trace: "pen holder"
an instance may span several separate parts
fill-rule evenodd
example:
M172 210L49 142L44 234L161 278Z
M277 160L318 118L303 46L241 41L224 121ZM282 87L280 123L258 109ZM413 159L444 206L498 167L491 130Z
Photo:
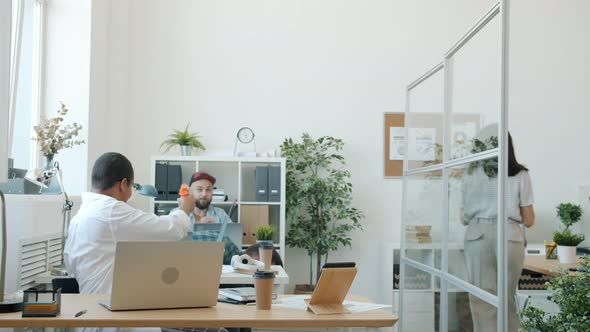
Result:
M557 254L556 245L547 245L545 246L546 252L546 259L557 259Z
M35 288L31 288L24 291L23 298L23 304L22 317L55 317L60 313L61 305L61 287L53 290L39 290Z

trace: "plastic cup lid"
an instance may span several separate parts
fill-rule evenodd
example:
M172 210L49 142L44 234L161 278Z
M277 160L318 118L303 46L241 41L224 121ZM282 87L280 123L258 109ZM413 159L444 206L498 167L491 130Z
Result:
M275 278L275 273L271 271L256 271L254 274L254 278L259 279L264 279Z
M264 249L273 249L274 247L272 243L267 242L263 242L259 244L259 248Z

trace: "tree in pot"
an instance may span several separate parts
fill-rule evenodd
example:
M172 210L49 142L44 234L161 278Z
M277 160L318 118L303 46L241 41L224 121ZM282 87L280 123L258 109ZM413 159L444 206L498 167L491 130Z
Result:
M301 143L294 142L291 138L285 139L281 146L281 154L286 157L286 209L289 226L286 241L288 246L305 249L309 257L309 289L312 290L319 277L322 260L327 263L329 254L342 246L350 246L352 241L349 235L351 231L362 228L361 221L364 217L361 211L352 206L352 185L350 181L351 173L344 169L345 159L340 153L344 145L343 140L327 136L321 137L315 141L309 134L303 133ZM314 284L313 271L314 255L316 266L316 276Z
M165 148L164 152L168 151L175 146L179 144L181 151L181 155L186 156L190 156L193 148L197 150L205 150L204 146L199 140L200 137L197 132L189 133L188 128L191 122L189 122L183 131L173 129L173 133L168 136L169 138L161 143L160 149Z
M568 270L563 269L559 275L551 279L548 283L548 289L551 293L550 301L554 302L560 309L558 313L549 315L545 313L542 309L531 306L525 301L524 310L520 312L521 320L520 331L524 332L551 331L590 331L590 301L588 301L590 290L590 261L587 257L583 257L575 275L571 276Z
M582 210L581 206L568 203L562 203L557 208L557 215L565 227L562 231L555 231L553 237L554 242L557 244L558 256L561 263L573 263L577 262L576 251L576 246L584 241L585 237L581 234L573 234L570 227L579 221L582 215Z

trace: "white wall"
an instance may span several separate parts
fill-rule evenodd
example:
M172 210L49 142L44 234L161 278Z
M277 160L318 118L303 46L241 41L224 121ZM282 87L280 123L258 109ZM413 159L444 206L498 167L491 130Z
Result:
M88 189L91 184L91 174L93 163L101 154L111 151L126 152L128 132L137 124L129 119L127 91L128 91L128 47L127 42L128 0L102 0L92 2L91 48L90 63L89 125L88 130L88 155L86 168Z
M304 130L315 136L333 135L344 139L355 192L355 204L366 213L365 231L353 234L353 247L332 256L337 259L358 261L361 267L354 291L376 298L381 294L374 285L382 276L376 273L381 263L375 254L379 242L394 237L399 227L400 183L396 180L383 181L382 159L383 149L382 112L402 110L403 100L394 101L391 96L399 76L393 70L397 50L391 34L394 30L393 3L386 1L331 1L319 3L312 1L277 2L273 1L174 1L130 1L119 4L111 1L110 10L100 5L105 14L98 18L93 12L93 69L96 61L100 62L98 75L117 75L128 71L128 97L119 99L128 106L125 145L114 145L130 157L135 167L137 181L149 179L149 156L158 153L158 146L172 128L181 128L190 120L192 129L202 133L208 153L232 152L236 130L245 124L255 130L258 151L276 149L285 137L299 137ZM123 74L116 79L105 77L95 83L100 85L98 96L110 98L108 102L99 97L91 102L91 109L108 108L108 112L115 113L116 99L105 87L112 83L122 85ZM303 283L307 278L305 254L297 249L289 249L287 253L288 269L294 282ZM128 13L128 27L119 21L116 32L107 32L107 22L120 16L119 7ZM112 116L102 118L105 124L116 125ZM104 135L99 125L95 135ZM100 33L94 30L103 21ZM104 49L94 49L95 41ZM104 43L105 36L110 36L110 43ZM366 242L374 242L376 247L367 246ZM105 141L105 149L113 150Z
M42 116L49 117L55 117L60 106L59 101L64 102L70 111L65 117L64 124L75 122L82 124L81 138L87 139L88 130L90 45L90 38L91 0L53 0L46 3L44 62L44 77L41 106ZM84 144L73 148L60 151L53 160L59 161L63 174L65 189L70 193L79 193L86 190L87 178L85 163L87 159L88 145ZM44 157L39 161L44 165Z
M512 1L512 10L515 19L522 18L520 24L512 23L511 30L510 130L513 136L518 159L530 169L535 195L535 206L537 214L537 225L528 232L529 239L535 241L550 240L557 225L556 206L563 202L583 203L584 209L584 224L586 236L590 241L590 207L587 194L582 202L578 199L578 186L590 184L588 173L590 158L587 141L588 125L590 121L589 107L590 103L590 39L588 35L590 24L586 17L590 10L590 2L583 0L568 1L566 5L549 0L539 1Z
M528 233L529 242L540 242L551 239L556 226L555 207L562 202L582 203L585 209L584 224L586 236L590 238L590 205L587 195L579 195L579 186L590 184L587 175L587 166L590 161L590 155L586 153L585 133L590 114L587 110L590 100L590 66L587 61L590 54L590 41L587 37L590 24L584 17L590 10L590 3L584 0L568 1L567 6L548 0L538 1L511 1L510 40L510 130L513 136L518 160L530 168L536 200L537 223ZM399 2L398 10L400 26L412 31L401 39L403 52L401 63L406 64L400 72L404 78L401 83L407 83L441 60L444 53L466 30L493 2L489 1L445 1L418 0L409 2Z
M416 1L248 1L128 0L93 2L91 120L90 137L101 142L89 151L87 167L91 167L94 157L107 150L118 150L129 156L135 166L138 181L149 179L149 156L158 153L159 144L173 128L181 128L190 120L192 129L202 133L208 153L232 152L236 130L245 124L255 130L259 152L276 148L285 137L298 137L304 130L315 136L332 134L348 142L345 151L353 177L355 203L367 216L364 231L353 234L353 248L342 250L332 258L358 261L361 271L352 291L386 302L391 295L378 287L388 283L389 261L382 262L381 244L398 240L401 200L400 180L384 180L382 167L383 147L382 112L403 110L405 85L441 60L444 53L493 4L490 0ZM531 168L537 201L538 225L528 236L534 240L547 238L554 207L558 201L577 199L575 185L585 183L582 127L585 123L588 85L588 45L583 33L590 30L583 18L588 11L588 3L583 0L571 1L565 6L549 1L512 1L511 39L511 126L520 160ZM288 269L294 283L306 282L307 275L305 254L297 249L288 249L287 254ZM547 134L551 126L560 128L560 135ZM551 49L556 45L565 46L559 50ZM558 158L546 158L549 152Z

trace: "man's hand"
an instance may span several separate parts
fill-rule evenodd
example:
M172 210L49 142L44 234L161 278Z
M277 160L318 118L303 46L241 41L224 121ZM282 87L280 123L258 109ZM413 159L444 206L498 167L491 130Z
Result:
M192 212L195 206L195 200L193 196L192 195L188 195L186 196L182 196L178 198L178 200L179 208L183 210L188 215Z
M197 221L195 222L199 223L215 223L215 219L213 217L209 216L204 216L206 217L202 217Z

